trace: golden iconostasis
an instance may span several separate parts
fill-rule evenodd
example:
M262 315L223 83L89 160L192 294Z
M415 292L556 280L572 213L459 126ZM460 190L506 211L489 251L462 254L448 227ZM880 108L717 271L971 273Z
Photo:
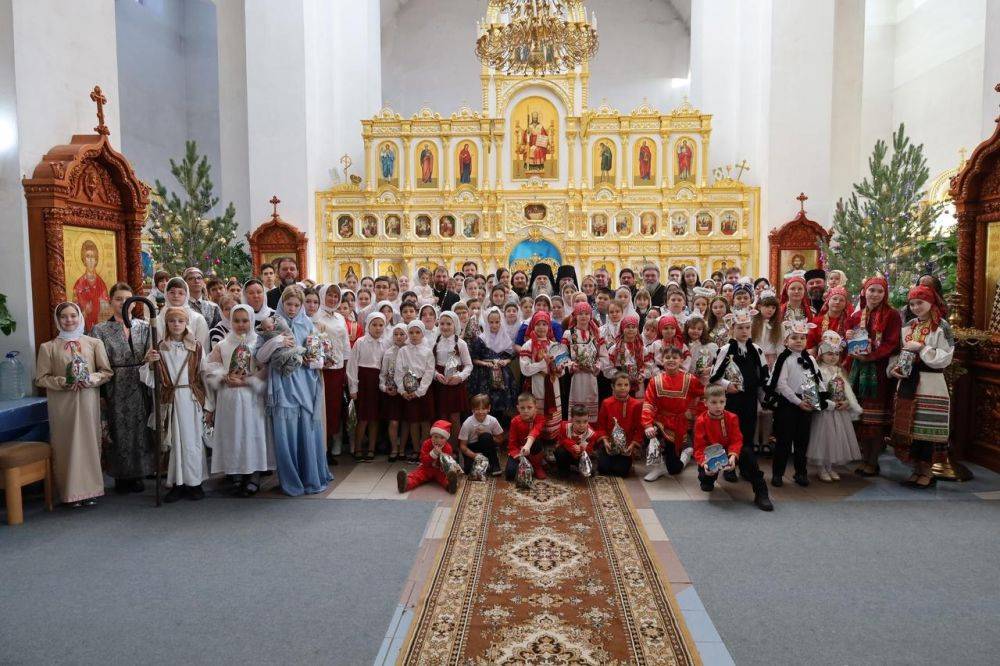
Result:
M342 280L350 270L359 275L412 275L418 267L444 265L453 271L470 258L489 271L499 266L524 266L540 261L572 263L589 272L602 266L614 273L623 266L639 267L648 260L698 266L702 273L735 265L754 273L760 237L760 190L727 177L709 179L711 118L686 102L665 114L645 101L626 115L604 103L593 109L588 106L589 73L586 67L562 75L540 78L505 76L483 69L481 110L465 107L447 117L426 108L406 119L388 108L361 122L366 161L360 178L316 193L316 234L321 280Z

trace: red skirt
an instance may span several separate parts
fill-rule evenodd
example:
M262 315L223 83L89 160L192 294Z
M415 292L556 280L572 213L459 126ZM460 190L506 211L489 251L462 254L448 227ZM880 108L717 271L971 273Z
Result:
M358 421L380 421L382 417L380 406L381 391L379 389L379 381L380 369L374 368L358 367L358 390L355 405Z
M325 393L325 410L328 435L335 435L340 433L341 429L342 408L346 375L346 371L343 367L335 370L331 369L322 371Z
M402 421L409 423L417 423L430 422L435 420L435 404L432 391L429 390L423 397L407 400L403 399L403 410Z
M390 395L384 392L380 392L379 400L382 407L381 411L384 419L391 421L398 421L402 420L404 403L405 399L400 395Z
M463 413L469 411L469 401L466 382L453 385L441 384L435 380L433 384L435 407L439 415L445 418L454 413ZM443 366L436 366L436 372L443 373Z

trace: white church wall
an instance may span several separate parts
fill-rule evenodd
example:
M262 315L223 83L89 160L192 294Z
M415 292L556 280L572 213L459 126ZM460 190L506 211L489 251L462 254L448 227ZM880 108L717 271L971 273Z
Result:
M215 5L208 0L149 0L139 3L129 0L119 0L114 4L118 27L117 51L122 101L122 147L140 178L152 185L157 178L172 191L179 187L170 172L169 159L181 160L184 153L184 142L189 139L197 140L199 152L208 156L214 182L218 185L220 174L219 97Z
M1000 99L994 88L1000 81L1000 0L987 0L984 54L984 72L983 87L984 93L982 106L981 125L981 137L985 138L992 135L996 128L996 121Z
M7 305L18 325L15 333L9 337L0 336L0 351L18 349L28 370L33 373L34 338L28 260L27 217L20 177L31 174L41 157L54 145L67 143L73 134L92 134L97 123L96 108L88 95L94 84L99 84L109 101L105 107L105 123L110 129L112 142L119 147L121 138L114 5L102 0L81 0L71 3L54 0L14 0L3 4L0 15L0 113L10 119L11 104L16 104L16 165L7 149L0 157L0 200L3 204L2 230L4 241L0 246L0 265L4 266L4 282L0 291L8 296ZM10 93L12 82L14 87L13 100Z
M241 235L252 230L259 221L251 218L248 154L247 95L246 28L244 0L216 0L217 17L218 80L219 118L220 163L218 173L218 190L223 201L235 203Z
M480 65L474 53L476 21L485 16L486 0L383 0L381 49L384 99L395 110L407 117L426 105L448 116L464 103L476 109L480 106ZM671 79L686 79L689 68L689 19L674 7L689 8L689 0L587 0L586 9L597 12L600 44L599 53L591 65L590 106L597 107L605 96L610 105L628 113L645 97L661 108L669 109L678 103L686 88L674 88Z

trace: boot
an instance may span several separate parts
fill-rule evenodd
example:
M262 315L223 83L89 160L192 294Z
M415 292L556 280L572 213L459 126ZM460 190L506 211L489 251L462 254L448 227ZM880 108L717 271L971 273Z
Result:
M543 465L545 457L545 453L540 453L527 456L532 465L535 480L545 480L547 477Z
M754 503L760 510L768 512L775 510L769 498L767 486L762 476L753 482L754 498Z
M681 453L679 458L682 466L686 467L690 461L693 455L693 449L690 447L686 447Z
M396 481L397 479L397 489L400 494L405 493L407 484L408 476L407 472L404 470L400 470L397 474Z
M661 461L661 462L649 468L647 474L643 477L645 482L653 482L667 474L667 469L665 464Z

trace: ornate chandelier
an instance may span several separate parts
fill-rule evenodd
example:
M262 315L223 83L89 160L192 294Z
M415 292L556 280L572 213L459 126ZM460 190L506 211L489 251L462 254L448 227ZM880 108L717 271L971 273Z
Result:
M490 0L487 18L477 24L476 54L484 65L508 75L543 76L565 72L583 64L596 54L598 47L596 13L589 22L581 0Z

